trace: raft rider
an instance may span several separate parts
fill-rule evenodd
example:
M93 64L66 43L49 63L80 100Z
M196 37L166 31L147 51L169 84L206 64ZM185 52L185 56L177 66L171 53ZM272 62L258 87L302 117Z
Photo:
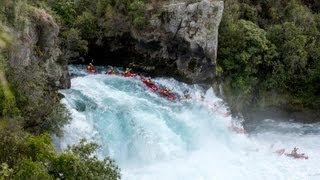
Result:
M291 152L290 154L286 154L287 156L299 159L299 158L308 159L308 156L304 156L306 155L304 153L298 154L300 153L297 153L298 148L296 147L294 147L294 148Z
M114 68L112 67L105 73L108 74L115 74Z
M94 69L94 65L91 63L89 63L89 65L87 67L88 70L93 70Z
M170 91L166 86L163 91L163 93L164 95L169 96L170 95Z
M130 68L126 68L125 72L123 73L126 74L130 74L131 73L131 69Z
M153 84L153 83L150 77L149 78L148 77L146 81L147 83L148 84Z

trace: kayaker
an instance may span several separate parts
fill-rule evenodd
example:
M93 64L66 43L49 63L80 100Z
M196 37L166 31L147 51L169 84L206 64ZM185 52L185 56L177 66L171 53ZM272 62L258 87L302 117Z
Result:
M87 67L88 70L90 70L94 69L94 65L91 63L89 63L89 65Z
M105 73L108 74L115 74L114 68L112 66L111 69L110 69Z
M298 148L294 147L294 148L291 152L292 155L297 155L298 153L297 152Z
M170 95L170 91L166 86L163 91L163 93L164 95L169 96Z
M148 83L146 84L153 84L152 80L150 79L152 78L147 78L146 82Z
M300 153L297 153L298 148L294 147L294 148L291 152L290 154L284 154L290 157L292 157L298 159L303 158L304 159L308 159L308 156L304 156L306 155L304 153L298 154Z
M126 74L130 74L131 73L131 69L130 68L126 68L125 72L123 73Z

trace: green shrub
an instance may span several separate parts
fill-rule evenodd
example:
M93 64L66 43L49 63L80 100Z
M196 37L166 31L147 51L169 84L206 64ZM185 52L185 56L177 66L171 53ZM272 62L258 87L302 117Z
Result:
M11 175L13 171L11 168L9 168L8 164L4 163L3 162L0 166L0 180L4 180L9 178Z
M96 17L90 12L89 11L85 11L79 16L77 18L75 22L75 26L80 32L83 38L87 40L91 40L97 38L98 34L98 30L97 21Z
M271 63L273 58L276 54L274 45L268 40L266 36L266 32L255 24L250 21L241 20L236 23L228 24L225 25L222 33L223 37L219 40L224 42L220 44L219 54L219 58L223 58L221 65L224 71L224 75L230 77L230 87L232 90L231 94L237 97L236 100L242 99L241 97L245 98L246 96L250 96L257 84L263 77L268 70L265 65ZM261 79L258 79L259 76Z
M303 107L320 108L320 99L319 95L320 89L319 83L320 59L320 37L319 14L315 14L307 7L297 0L280 1L265 1L261 0L255 1L230 0L225 2L225 9L219 31L218 65L222 68L222 75L224 78L225 88L234 103L245 98L245 106L253 108L258 106L254 102L260 102L260 99L269 99L268 102L264 100L265 105L270 106L274 105L279 106L278 102L299 107ZM283 100L270 99L279 97L280 94ZM272 91L274 96L270 97L268 92Z
M0 171L0 178L10 176L11 179L90 179L106 179L115 180L120 178L119 168L115 165L114 161L109 158L102 160L100 160L95 156L93 154L99 146L94 143L88 143L84 140L81 141L79 145L71 146L67 151L59 153L55 152L50 136L46 133L38 136L31 135L21 130L17 124L11 124L15 121L11 121L2 129L0 129L0 145L4 148L0 148L0 164L2 164Z
M51 113L46 117L45 118L43 122L40 126L41 131L39 132L50 132L51 134L55 134L59 136L60 136L63 134L62 130L63 126L67 124L70 120L71 119L70 114L64 105L60 104L55 104L57 105L53 107Z
M135 0L131 2L129 2L128 6L128 10L129 16L133 25L133 26L141 28L145 27L145 26L147 23L147 21L145 13L145 2L142 0Z
M24 159L15 167L13 177L12 175L12 179L17 180L25 179L25 180L29 179L33 179L37 180L38 179L52 180L56 179L54 177L50 176L43 163L41 162L35 162L29 159Z
M72 27L76 19L76 15L77 13L75 9L74 8L74 0L53 0L55 1L51 1L51 6L54 11L61 17L63 21L68 27Z
M59 178L59 174L62 174L63 179L108 179L113 180L120 179L119 168L115 165L114 161L109 158L99 161L96 156L93 155L93 152L99 147L94 143L88 143L84 140L81 140L79 145L70 147L68 151L55 158L52 165L53 169L50 170Z

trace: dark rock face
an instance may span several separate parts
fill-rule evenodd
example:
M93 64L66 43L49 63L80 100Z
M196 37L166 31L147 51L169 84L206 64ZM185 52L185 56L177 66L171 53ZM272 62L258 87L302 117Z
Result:
M104 65L114 65L129 66L138 70L145 71L159 75L170 75L192 83L197 83L212 80L215 76L215 72L216 56L218 40L218 29L222 17L223 7L223 1L207 0L196 0L191 2L181 1L173 1L159 5L158 10L150 4L148 11L150 15L149 20L149 24L144 28L132 28L130 32L119 38L112 38L103 40L104 47L100 51L105 53L100 57L104 60L97 62ZM117 59L111 60L108 58L112 52L121 56L113 56ZM130 57L121 58L122 54L130 55ZM92 51L97 51L95 47Z
M160 16L154 16L150 19L152 32L142 32L140 36L133 33L135 38L146 44L158 44L158 49L151 51L154 49L146 48L147 53L152 57L161 57L170 61L175 65L179 74L192 82L201 82L212 79L215 74L216 55L218 40L218 30L222 15L223 9L223 1L217 1L203 0L190 2L182 1L176 1L162 6L162 12Z

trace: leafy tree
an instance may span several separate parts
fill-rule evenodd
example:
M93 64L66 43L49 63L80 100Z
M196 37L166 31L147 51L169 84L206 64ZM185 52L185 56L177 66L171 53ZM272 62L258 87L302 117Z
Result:
M286 107L297 108L303 107L316 108L320 108L319 85L320 57L320 18L319 14L315 14L306 6L302 3L316 5L310 2L295 0L278 1L268 0L259 0L255 1L249 0L231 0L225 2L225 9L219 32L218 64L222 73L226 87L227 92L231 98L233 103L238 102L235 109L240 110L247 107L252 108L258 107L259 102L267 106L290 105ZM270 97L270 93L281 95ZM251 21L251 23L243 23L243 20ZM247 100L241 101L242 97ZM259 100L261 99L267 99L267 101ZM278 97L282 98L281 103Z
M0 129L0 144L2 148L0 150L0 164L3 164L0 170L0 176L7 177L9 176L13 179L94 179L106 179L115 180L120 178L119 168L115 165L114 161L109 158L102 160L100 160L95 156L93 154L99 146L94 143L88 143L84 140L81 141L79 145L71 146L66 152L55 153L51 138L48 134L44 134L37 136L31 135L21 130L18 125L9 123L2 129Z
M0 166L0 180L4 180L9 178L13 171L13 170L9 168L9 167L6 163L2 163Z
M99 146L93 143L88 143L84 140L81 140L78 146L69 147L68 151L64 153L59 156L53 161L53 165L51 171L57 176L62 173L62 179L109 179L111 180L116 179L120 179L119 169L114 163L114 161L109 158L99 161L96 156L93 155L93 153Z
M38 179L55 180L53 179L55 178L48 174L48 172L44 166L43 163L39 162L35 162L29 159L24 159L15 167L14 172L15 172L12 178L13 179L19 180L24 179Z
M129 2L128 6L129 16L131 19L132 24L136 27L140 27L140 28L145 26L147 22L145 14L145 4L143 0L134 0L136 1Z
M55 0L51 2L51 6L54 11L58 14L66 25L68 27L72 27L76 19L76 15L77 13L75 9L74 8L74 0Z
M219 53L218 58L224 59L220 64L224 71L224 75L230 79L228 80L231 91L230 93L234 95L236 99L232 101L240 101L243 103L251 103L252 99L246 99L257 89L254 89L269 68L268 65L272 62L272 58L276 55L275 47L266 37L266 32L251 21L240 20L236 23L233 22L225 24L221 29Z
M98 31L97 20L95 16L89 11L86 11L81 14L81 15L77 17L75 24L75 26L80 32L83 38L87 40L92 40L97 38L98 36Z

